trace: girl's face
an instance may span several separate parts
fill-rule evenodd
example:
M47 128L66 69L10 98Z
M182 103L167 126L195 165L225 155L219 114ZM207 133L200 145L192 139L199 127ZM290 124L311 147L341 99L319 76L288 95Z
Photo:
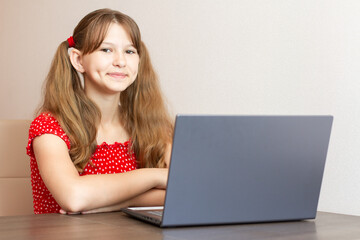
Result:
M85 92L90 94L95 92L103 94L117 94L123 91L133 83L137 77L139 62L139 56L127 32L120 24L112 23L109 28L106 36L99 48L93 52L82 56L81 61L85 84Z

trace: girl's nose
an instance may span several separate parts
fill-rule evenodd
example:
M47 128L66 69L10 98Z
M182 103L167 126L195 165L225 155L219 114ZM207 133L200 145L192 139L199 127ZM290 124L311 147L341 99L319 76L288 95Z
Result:
M124 53L120 52L121 53L117 53L114 60L114 64L115 66L124 67L126 66L126 58Z

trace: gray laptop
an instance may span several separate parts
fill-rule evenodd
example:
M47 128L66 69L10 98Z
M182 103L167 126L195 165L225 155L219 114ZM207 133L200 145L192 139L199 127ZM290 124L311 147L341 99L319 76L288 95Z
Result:
M166 196L164 207L136 208L127 208L121 210L130 215L163 227L205 225L284 221L314 219L316 215L319 196L333 118L332 116L209 116L177 115L176 120Z

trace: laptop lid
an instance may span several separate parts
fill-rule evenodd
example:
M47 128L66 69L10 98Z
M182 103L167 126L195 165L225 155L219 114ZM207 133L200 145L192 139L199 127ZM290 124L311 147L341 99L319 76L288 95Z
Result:
M332 116L207 116L177 115L176 120L168 182L164 211L161 226L165 227L177 226L243 223L310 219L315 218L333 118Z

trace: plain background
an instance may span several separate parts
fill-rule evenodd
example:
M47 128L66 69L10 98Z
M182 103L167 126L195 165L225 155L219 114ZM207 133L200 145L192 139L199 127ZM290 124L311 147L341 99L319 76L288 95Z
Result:
M41 99L41 88L57 46L69 37L80 19L92 10L107 7L117 9L131 16L139 25L143 38L149 49L153 63L160 77L161 85L172 113L223 114L278 114L282 115L331 114L335 118L319 205L319 210L360 216L360 94L360 1L352 0L206 0L100 0L67 0L59 1L37 0L0 0L0 71L1 75L0 92L0 119L31 119Z

